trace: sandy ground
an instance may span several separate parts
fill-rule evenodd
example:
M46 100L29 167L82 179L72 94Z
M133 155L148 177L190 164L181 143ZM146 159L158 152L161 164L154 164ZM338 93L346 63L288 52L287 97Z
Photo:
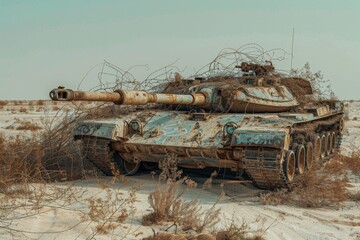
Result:
M126 178L126 182L111 182L111 177L102 177L63 183L55 183L49 184L48 188L65 189L70 187L74 192L69 202L59 199L38 210L36 214L23 218L14 219L11 226L17 231L8 232L0 227L0 239L140 239L151 234L155 231L164 230L173 231L174 227L169 223L162 226L146 227L141 224L141 217L151 211L148 201L148 196L158 185L157 177L148 173ZM189 190L184 196L184 200L198 199L204 209L210 208L216 201L221 192L222 184L225 195L217 205L221 210L221 221L215 228L220 229L228 226L233 222L239 225L246 222L250 232L261 234L267 239L360 239L360 208L359 203L349 201L336 208L329 208L311 209L280 205L276 206L262 205L258 195L265 191L253 187L250 183L239 183L231 180L215 179L212 188L208 189L202 188L202 184L207 178L194 175L193 179L198 182L198 188ZM107 193L120 194L124 199L134 187L136 191L135 214L128 217L125 223L121 224L106 234L93 235L97 225L103 221L89 220L89 200L96 198L106 199ZM27 103L16 105L10 103L0 108L0 132L9 138L29 133L15 129L23 121L30 121L37 124L44 129L49 126L58 109L62 107L47 102L43 105L26 107ZM360 102L348 103L349 115L349 120L346 124L346 133L343 140L342 153L349 154L360 146ZM352 191L360 191L360 177L351 177ZM68 105L69 111L71 112L72 107ZM27 209L21 209L22 213Z

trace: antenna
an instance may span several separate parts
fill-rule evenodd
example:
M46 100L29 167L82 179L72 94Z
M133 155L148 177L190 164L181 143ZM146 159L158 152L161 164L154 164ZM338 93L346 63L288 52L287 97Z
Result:
M293 68L293 58L294 54L293 56L294 44L294 36L295 28L293 28L292 36L292 40L291 55L291 62L290 73Z

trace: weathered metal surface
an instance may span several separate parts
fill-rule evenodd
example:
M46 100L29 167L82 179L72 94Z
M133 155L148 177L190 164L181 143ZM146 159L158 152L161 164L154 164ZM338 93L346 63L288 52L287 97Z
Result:
M126 135L128 130L127 129L127 125L122 119L118 119L114 118L115 119L109 119L105 121L104 120L98 121L94 120L90 121L85 121L79 122L75 128L74 135L77 136L89 136L109 139L113 140L117 140L120 138L124 138Z
M110 101L117 104L130 105L160 104L159 108L144 108L144 110L120 114L114 118L81 121L77 126L74 133L75 138L83 140L85 153L106 175L117 169L131 174L137 171L141 162L159 162L174 153L178 158L180 166L199 169L208 167L225 168L240 174L245 173L258 187L271 189L281 187L290 187L295 178L295 174L300 174L304 171L297 169L299 158L297 149L302 148L302 154L307 153L305 159L301 166L311 166L316 156L325 158L331 156L341 143L343 127L343 105L337 101L322 101L300 105L301 101L295 97L296 87L304 88L303 94L312 94L310 81L298 78L283 78L275 75L272 64L262 66L255 64L242 64L241 68L246 74L242 77L234 78L205 79L189 81L186 87L172 83L162 92L154 93L138 90L117 90L112 93L99 93L75 91L63 88L55 89L50 93L51 99L64 101L71 100Z
M64 101L80 100L85 101L109 101L113 102L118 101L120 97L119 93L115 92L107 93L109 92L103 93L93 92L75 91L61 87L57 88L59 89L54 89L49 93L51 100Z
M256 146L271 147L281 149L285 147L285 140L288 135L288 131L284 130L270 130L258 129L239 129L234 131L231 144L233 146Z
M196 105L204 105L206 101L205 95L201 93L196 93L187 95L181 94L158 94L156 93L152 94L145 91L129 90L118 90L114 92L94 92L74 91L70 89L64 89L62 86L57 89L53 89L49 94L52 100L63 101L71 101L75 100L88 101L108 101L113 102L117 104L128 105L143 105L151 103L166 104L173 104Z

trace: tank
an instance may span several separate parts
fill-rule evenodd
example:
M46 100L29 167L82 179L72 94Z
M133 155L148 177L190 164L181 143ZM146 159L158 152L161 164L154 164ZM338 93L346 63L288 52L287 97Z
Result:
M299 176L312 167L315 161L329 158L338 150L341 143L344 121L343 104L336 100L313 100L313 88L307 79L284 77L275 72L271 62L264 65L244 62L237 66L242 72L240 77L228 76L188 79L177 78L173 81L162 85L162 90L158 92L119 89L112 92L95 92L75 91L61 87L50 91L50 98L57 101L109 101L115 104L137 106L121 113L114 117L94 120L85 120L78 123L75 129L74 138L82 142L83 153L97 167L108 176L118 172L127 175L136 174L141 168L154 169L161 160L173 154L177 156L179 167L204 170L208 168L224 169L238 176L247 176L258 188L271 189L291 186Z

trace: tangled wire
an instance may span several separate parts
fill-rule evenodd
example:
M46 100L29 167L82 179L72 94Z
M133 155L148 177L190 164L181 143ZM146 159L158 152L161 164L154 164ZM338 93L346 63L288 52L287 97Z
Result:
M209 63L199 69L192 75L184 79L201 79L205 80L210 79L233 78L240 77L244 74L241 69L235 67L243 62L252 63L263 65L269 62L279 62L284 60L288 54L285 50L278 48L267 50L257 44L252 43L244 45L237 49L233 48L228 48L221 50L217 56ZM105 60L101 65L101 70L98 74L99 85L90 90L93 91L113 91L117 89L134 90L144 90L151 93L161 93L169 84L178 78L183 79L179 73L181 70L175 65L176 61L166 66L151 73L143 80L139 80L130 72L137 68L144 68L148 69L148 65L136 65L125 70ZM311 83L314 90L314 95L317 100L334 97L330 87L329 82L324 80L320 72L314 73L310 72L310 66L307 62L303 68L299 69L293 69L289 72L276 70L275 74L284 77L300 77L308 79ZM240 87L235 84L233 89Z
M143 80L139 80L130 72L136 68L144 68L148 69L148 65L135 65L125 70L105 60L101 65L101 70L98 74L99 85L90 90L95 91L112 91L116 89L137 90L143 90L153 92L161 90L161 87L174 80L177 73L181 73L181 70L175 65L176 61L166 66L151 73ZM260 64L264 64L268 61L280 61L284 60L287 53L282 49L278 49L264 50L259 44L247 44L237 49L229 48L221 50L214 60L202 67L186 79L219 77L224 76L236 77L241 75L242 73L240 69L234 67L242 62L248 62ZM83 79L79 85L80 88Z

